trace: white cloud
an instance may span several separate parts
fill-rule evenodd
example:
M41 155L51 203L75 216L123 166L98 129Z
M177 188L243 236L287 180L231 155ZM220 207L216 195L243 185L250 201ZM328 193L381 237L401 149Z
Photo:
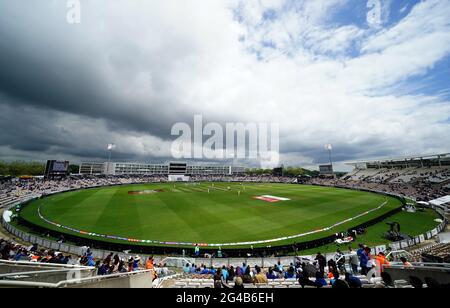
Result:
M161 119L172 122L201 112L208 121L279 122L281 126L282 157L286 163L311 164L323 155L323 144L331 142L344 152L339 157L365 158L380 153L412 153L450 150L444 141L450 134L448 119L450 103L432 95L399 95L394 91L409 77L422 75L450 53L449 5L447 1L428 0L417 4L409 15L391 28L375 31L352 25L333 25L331 17L349 1L260 1L142 1L110 2L103 7L97 2L86 2L83 7L82 25L78 28L52 27L55 19L47 18L45 42L59 41L52 45L57 51L55 69L64 68L66 62L89 68L101 87L108 89L109 95L122 103L103 106L141 120L147 116L150 124ZM141 157L164 157L170 150L170 144L153 128L146 132L105 127L108 117L97 115L95 121L78 119L61 123L88 146L101 142L88 133L97 129L107 136L105 143L113 141L129 153ZM263 20L263 13L272 8L277 14L273 20ZM239 8L239 23L232 17L235 6ZM19 36L26 39L31 34L22 28ZM49 57L45 54L36 56L38 62ZM360 54L350 51L362 45ZM48 47L44 44L34 47L38 50ZM76 123L82 123L84 127L77 129ZM83 116L81 111L73 117Z

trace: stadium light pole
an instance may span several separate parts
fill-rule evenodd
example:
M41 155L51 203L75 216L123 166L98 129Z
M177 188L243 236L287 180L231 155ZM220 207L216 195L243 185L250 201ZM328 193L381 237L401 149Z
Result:
M115 144L108 144L107 148L108 150L108 165L111 161L112 150L115 148Z
M328 152L329 156L329 159L330 165L333 171L333 175L334 173L333 167L332 156L332 150L333 148L331 144L327 144L325 147L325 148Z

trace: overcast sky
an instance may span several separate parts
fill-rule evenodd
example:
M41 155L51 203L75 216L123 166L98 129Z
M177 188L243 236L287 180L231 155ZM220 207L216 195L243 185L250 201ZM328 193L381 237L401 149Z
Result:
M24 160L68 159L75 162L107 159L106 144L116 143L113 160L122 161L161 162L171 159L170 148L174 137L170 135L171 128L177 121L192 123L194 114L202 114L207 122L280 122L280 147L282 164L308 166L328 162L324 144L333 143L333 158L339 162L381 157L450 152L450 0L381 0L381 22L376 25L367 23L367 2L362 0L212 0L125 0L81 0L81 24L68 24L66 0L0 0L0 160Z

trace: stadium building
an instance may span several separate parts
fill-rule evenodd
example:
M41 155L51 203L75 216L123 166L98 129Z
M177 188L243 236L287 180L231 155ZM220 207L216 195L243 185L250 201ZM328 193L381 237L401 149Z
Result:
M218 176L241 175L245 173L245 168L243 167L212 165L193 165L185 163L176 162L172 162L164 164L152 164L130 163L101 163L83 162L80 166L79 173L85 175L161 175L165 175L206 176L211 175Z
M352 162L348 164L354 167L353 171L344 177L345 180L364 180L372 182L389 183L408 183L421 180L434 184L442 184L447 183L450 179L448 175L448 170L450 166L450 153L445 154L441 154L425 156L412 156L380 160Z

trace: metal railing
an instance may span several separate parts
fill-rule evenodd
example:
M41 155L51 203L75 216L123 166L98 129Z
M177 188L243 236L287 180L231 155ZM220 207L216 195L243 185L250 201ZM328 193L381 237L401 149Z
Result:
M80 288L87 287L109 287L107 288L116 287L120 288L127 287L152 288L153 270L146 270L142 271L139 271L127 273L120 273L103 276L96 276L65 280L54 283L29 281L5 280L0 280L0 287L31 288L69 288L76 287Z

